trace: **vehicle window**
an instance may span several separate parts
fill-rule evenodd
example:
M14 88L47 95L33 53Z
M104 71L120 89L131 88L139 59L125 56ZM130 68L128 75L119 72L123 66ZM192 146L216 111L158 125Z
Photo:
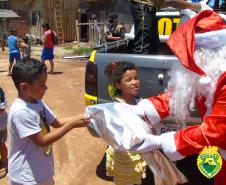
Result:
M208 5L212 8L217 11L224 12L226 11L226 0L209 0L208 3Z

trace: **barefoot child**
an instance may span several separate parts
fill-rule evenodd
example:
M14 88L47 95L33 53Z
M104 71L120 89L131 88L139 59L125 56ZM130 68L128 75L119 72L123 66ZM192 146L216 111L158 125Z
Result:
M140 83L135 65L129 62L114 62L111 64L107 65L105 69L105 73L109 81L109 94L114 100L132 105L135 105L141 100L137 97L140 86ZM132 152L124 152L114 151L110 145L106 152L107 159L106 164L107 176L113 176L114 181L116 185L123 185L134 184L138 185L142 184L142 178L146 178L146 170L147 166L145 162L142 158L140 154Z
M6 106L6 102L5 98L4 93L1 87L0 88L0 155L1 159L0 168L0 179L5 177L8 171L7 166L8 164L7 151L8 153L7 148L5 143L7 138L7 114L5 110Z
M9 127L9 136L10 140L9 147L9 173L10 185L54 185L53 175L54 177L54 162L52 150L52 144L61 138L68 132L74 128L85 127L89 122L91 120L83 115L79 115L69 118L64 121L59 121L52 112L42 100L47 88L46 84L47 80L47 69L44 63L39 62L38 60L26 58L22 60L13 67L12 74L12 78L18 92L18 96L10 108L8 121ZM56 128L50 133L50 127Z

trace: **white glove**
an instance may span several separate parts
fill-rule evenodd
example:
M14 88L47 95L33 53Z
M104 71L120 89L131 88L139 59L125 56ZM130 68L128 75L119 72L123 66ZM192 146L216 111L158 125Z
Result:
M161 149L161 136L157 136L149 134L148 134L144 136L144 141L141 145L137 146L135 146L132 150L136 152L142 153L146 153L157 149Z
M136 105L131 105L124 103L126 104L123 104L126 108L130 110L138 116L142 118L146 117L145 116L145 113L143 109Z
M140 146L135 146L132 150L136 152L142 153L146 153L157 149L162 149L164 153L169 159L173 161L182 159L185 157L178 152L177 152L174 138L175 132L167 132L169 133L165 133L159 136L152 135L148 134L144 136L144 142L139 145Z

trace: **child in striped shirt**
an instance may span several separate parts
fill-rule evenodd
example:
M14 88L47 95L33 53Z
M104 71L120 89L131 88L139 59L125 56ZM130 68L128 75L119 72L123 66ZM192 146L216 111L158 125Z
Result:
M131 184L142 185L142 178L146 177L147 164L142 158L140 154L133 152L126 151L126 152L119 151L115 151L110 145L106 152L106 168L108 176L113 176L113 179L116 185L127 185ZM109 82L109 93L112 98L116 101L125 103L135 105L141 100L137 96L140 87L140 83L135 65L129 62L114 62L108 65L107 65L105 69L105 73L108 78Z

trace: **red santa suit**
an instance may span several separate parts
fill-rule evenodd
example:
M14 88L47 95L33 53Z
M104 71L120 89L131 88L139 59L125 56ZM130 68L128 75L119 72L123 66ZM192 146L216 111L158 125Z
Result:
M220 154L224 160L222 169L215 179L215 185L226 185L226 110L226 72L224 72L219 79L215 91L211 110L207 110L205 103L205 97L196 101L200 115L201 115L202 121L201 125L193 126L182 129L177 132L172 132L164 134L163 135L165 139L162 148L166 155L173 160L179 160L186 156L193 154L200 153L205 146L218 146L220 149ZM175 31L169 39L168 44L183 65L188 69L202 76L206 75L204 71L197 66L194 60L194 52L195 46L194 41L195 37L195 33L200 33L216 31L226 29L226 25L223 19L215 12L207 10L200 13L195 17L184 24ZM147 117L153 124L157 124L162 119L169 115L169 108L168 103L169 99L168 94L161 94L161 95L144 100L140 103L140 107L144 110Z

